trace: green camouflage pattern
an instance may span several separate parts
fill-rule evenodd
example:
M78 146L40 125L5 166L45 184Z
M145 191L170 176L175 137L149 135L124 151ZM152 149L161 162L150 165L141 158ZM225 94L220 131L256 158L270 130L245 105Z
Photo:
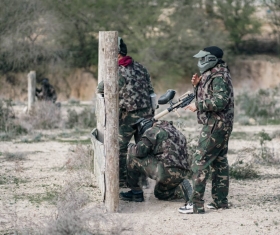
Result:
M228 147L228 143L232 128L228 126L221 121L216 121L214 126L204 125L201 131L197 149L194 156L191 168L193 172L193 194L191 199L198 210L199 211L203 211L203 199L207 180L211 172L212 174L212 196L214 203L217 207L224 207L228 205L227 195L229 190L229 169L227 157Z
M35 94L38 99L38 100L43 101L52 101L54 103L56 102L57 98L56 92L54 88L51 84L47 83L48 84L43 84L41 89L36 88L36 90Z
M119 92L120 103L120 108L125 109L128 111L134 111L138 109L146 108L151 106L150 94L155 93L151 83L150 76L147 70L140 63L133 61L132 65L124 66L119 66L119 75L121 84Z
M152 179L156 180L156 184L154 189L154 193L155 197L161 200L168 200L179 199L184 197L184 195L181 183L182 183L187 174L187 170L183 170L178 168L170 167L165 167L163 163L159 161L152 155L146 156L145 158L141 158L133 157L132 155L128 155L127 162L128 179L127 180L128 186L133 190L142 190L140 182L140 176L144 175Z
M203 124L199 139L198 146L194 155L191 168L193 172L193 193L192 197L194 213L204 213L204 202L203 200L207 179L212 172L212 196L214 205L218 208L228 206L229 178L229 169L227 157L228 147L228 142L232 131L234 114L234 93L230 73L226 63L217 65L209 71L204 73L195 91L196 93L196 102L198 123Z
M233 124L234 112L234 96L231 76L228 68L226 63L222 64L219 64L210 70L203 74L201 80L197 86L195 91L197 100L196 101L198 123L208 125L214 124L215 120L220 120L230 126L234 125Z
M133 60L133 63L125 67L125 66L120 65L118 69L119 81L118 79L119 87L119 144L120 148L119 161L119 170L120 181L122 182L126 181L126 163L127 147L133 135L134 137L137 130L130 125L134 124L139 118L148 118L153 117L154 113L151 102L150 98L150 94L155 93L151 82L150 76L146 68L139 63ZM98 84L97 91L99 93L104 93L104 85L103 81Z
M119 76L119 108L128 111L134 111L140 109L151 107L150 94L155 93L151 82L150 76L148 72L140 63L133 61L133 63L127 66L119 66L118 72ZM98 84L97 91L99 93L104 93L104 85L103 81Z
M147 108L146 108L130 112L128 112L125 110L121 110L119 116L119 149L120 147L119 153L120 151L119 160L119 171L120 181L126 181L126 166L127 148L130 141L132 137L136 135L137 129L133 125L138 119L143 117L146 118L151 118L153 115L153 111L151 107Z
M129 187L133 190L141 190L141 186L139 182L141 174L156 180L156 185L154 191L154 196L161 200L169 200L183 198L184 194L181 184L185 178L189 170L189 166L187 162L188 155L187 152L186 138L170 123L166 121L160 121L154 124L154 126L146 130L139 142L136 144L130 144L127 157L127 180Z
M189 169L189 165L187 161L188 156L187 147L187 142L185 136L173 126L172 122L164 121L162 120L154 123L153 128L148 129L142 136L143 145L148 142L152 143L153 147L153 153L156 159L163 162L165 167L175 167L180 168L185 170ZM131 149L132 153L135 153L132 151L137 151L136 155L141 155L146 154L145 150L145 146L141 146L140 148L136 149ZM143 148L144 152L141 152Z

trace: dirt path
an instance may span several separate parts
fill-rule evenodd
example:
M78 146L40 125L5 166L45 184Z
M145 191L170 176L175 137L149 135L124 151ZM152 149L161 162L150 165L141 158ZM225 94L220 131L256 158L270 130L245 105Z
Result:
M141 203L126 202L120 201L120 213L112 214L106 213L103 204L100 199L100 194L93 177L92 184L80 184L89 195L89 201L81 207L83 211L89 210L91 213L102 214L102 218L97 220L105 234L113 234L112 230L116 231L116 227L130 229L121 234L173 234L177 235L186 234L267 234L280 234L280 165L257 164L257 168L261 177L250 180L230 180L230 188L229 201L232 207L228 210L221 210L215 211L206 209L206 213L202 215L183 215L178 213L178 208L184 204L182 200L170 202L156 200L153 194L153 180L150 188L145 190L145 202ZM44 227L50 219L57 219L58 208L55 200L71 178L67 166L69 162L69 156L73 151L74 145L68 142L47 141L35 143L0 142L0 198L0 234L8 234L16 228L21 230L25 228L35 227L37 232ZM258 148L259 144L256 140L240 140L234 134L230 144L229 162L233 163L241 154L244 159L251 157L250 152L242 155L243 148ZM280 138L275 138L270 142L268 147L273 149L277 157L280 157L279 152ZM210 182L208 182L205 197L206 203L211 202L211 191ZM238 132L248 130L241 128ZM280 127L271 127L272 130ZM35 232L29 234L39 234ZM82 181L83 177L78 179Z

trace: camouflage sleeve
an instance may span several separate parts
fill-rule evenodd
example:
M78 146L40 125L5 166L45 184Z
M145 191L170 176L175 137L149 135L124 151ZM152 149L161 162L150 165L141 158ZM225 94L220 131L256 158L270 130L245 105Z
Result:
M210 99L206 99L202 101L198 102L196 102L196 107L197 107L199 111L212 111L216 112L221 111L225 108L229 101L230 89L227 82L225 81L223 77L219 76L219 77L214 78L212 83L213 85L213 97Z
M104 93L104 82L102 81L99 83L98 84L97 89L97 93Z
M126 81L125 77L120 74L122 73L119 73L119 90L126 85Z
M119 91L126 83L125 78L119 73ZM98 82L97 91L97 93L104 93L104 83L102 80L99 84Z
M135 157L141 158L146 157L150 152L151 154L153 146L149 139L144 137L136 144L132 144L129 146L128 153L130 156Z
M148 84L149 94L153 94L154 92L154 88L153 88L150 76L150 75L147 71L147 79L149 86Z

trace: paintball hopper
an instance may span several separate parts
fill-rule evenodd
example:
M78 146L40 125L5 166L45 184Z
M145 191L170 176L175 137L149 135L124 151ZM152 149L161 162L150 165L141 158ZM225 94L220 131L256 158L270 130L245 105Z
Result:
M168 90L167 91L167 92L159 98L158 103L160 105L166 104L173 99L176 93L176 91L171 89L170 89Z
M156 121L170 112L173 111L177 113L178 117L180 117L180 115L176 112L178 108L183 108L190 104L195 97L195 95L189 91L180 96L177 102L173 103L172 101L177 91L169 89L166 93L159 98L158 103L159 105L163 105L169 103L170 106L166 109L153 117L153 121Z

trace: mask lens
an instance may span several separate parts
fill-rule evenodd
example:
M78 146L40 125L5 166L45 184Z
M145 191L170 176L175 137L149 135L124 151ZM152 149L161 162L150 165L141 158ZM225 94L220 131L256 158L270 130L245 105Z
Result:
M205 63L206 59L206 57L202 57L201 59L200 57L200 61L202 64Z

